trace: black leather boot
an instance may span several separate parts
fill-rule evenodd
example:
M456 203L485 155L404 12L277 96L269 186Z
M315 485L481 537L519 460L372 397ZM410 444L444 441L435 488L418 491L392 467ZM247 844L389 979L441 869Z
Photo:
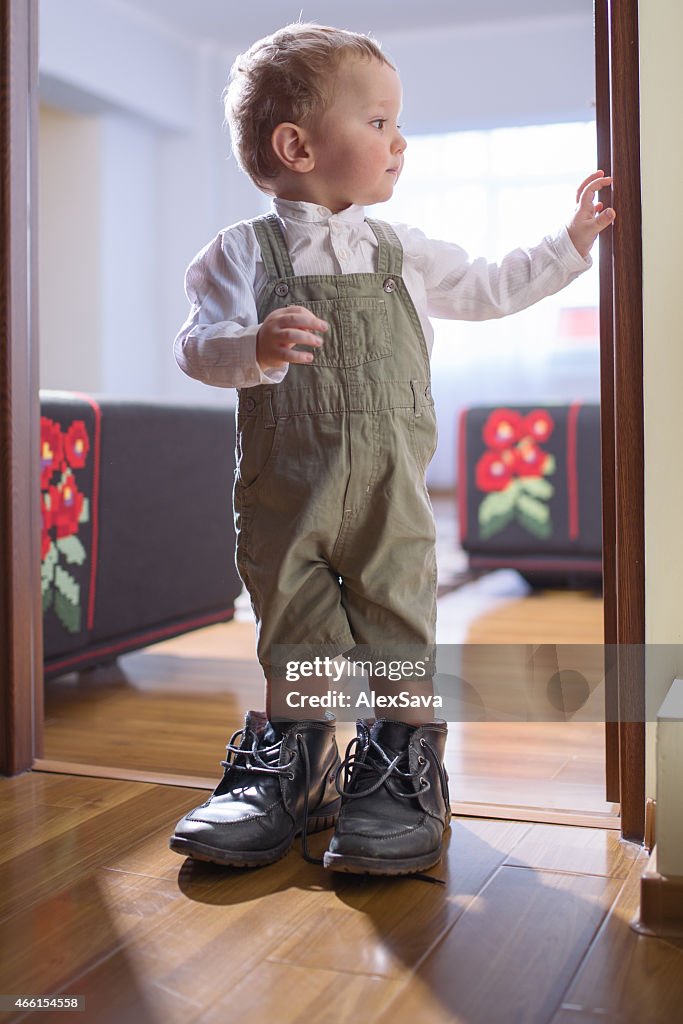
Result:
M357 737L349 744L337 778L337 788L342 797L342 805L334 836L324 857L324 867L338 871L379 875L401 875L423 871L439 863L444 833L449 825L451 816L446 772L443 766L447 729L445 721L418 726L384 719L373 723L357 721ZM339 781L341 767L345 769L343 788Z
M335 738L336 720L330 713L324 721L287 722L281 730L273 726L262 713L251 711L246 714L244 728L234 733L227 746L228 760L220 763L226 769L223 778L207 801L192 810L180 820L169 843L171 849L185 856L233 867L263 866L282 858L290 849L296 836L301 832L305 859L320 863L308 855L305 835L333 826L341 803L333 782L340 762Z

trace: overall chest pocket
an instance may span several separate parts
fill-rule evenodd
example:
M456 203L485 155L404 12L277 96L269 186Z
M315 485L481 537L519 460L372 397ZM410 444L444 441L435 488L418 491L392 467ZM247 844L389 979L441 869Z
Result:
M320 349L314 350L301 346L301 350L314 351L314 365L324 367L354 367L392 355L392 335L386 303L383 298L367 297L304 302L300 303L329 324L329 330L322 334L323 343Z

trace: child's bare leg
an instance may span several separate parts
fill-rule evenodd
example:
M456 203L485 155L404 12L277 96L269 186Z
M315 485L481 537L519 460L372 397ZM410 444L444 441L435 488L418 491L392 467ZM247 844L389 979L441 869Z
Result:
M309 677L299 678L295 683L276 675L265 676L265 702L266 714L269 721L319 720L325 718L325 708L316 703L315 698L319 698L328 692L330 680L325 674L316 674ZM313 698L312 704L309 698Z
M385 677L371 674L369 678L369 686L377 697L386 698L386 706L383 701L378 702L375 708L375 717L404 722L411 725L420 725L430 723L440 716L434 708L434 686L432 677L403 679L396 681L389 680ZM392 698L396 698L400 695L407 697L408 706L392 705Z

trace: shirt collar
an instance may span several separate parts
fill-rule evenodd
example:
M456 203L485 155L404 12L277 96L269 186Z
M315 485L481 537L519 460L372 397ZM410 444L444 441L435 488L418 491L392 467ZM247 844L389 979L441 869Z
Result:
M275 197L272 201L272 206L277 215L282 219L288 219L303 222L310 222L326 223L332 220L351 222L362 222L365 218L364 207L356 205L352 205L334 215L327 207L307 202L288 200Z

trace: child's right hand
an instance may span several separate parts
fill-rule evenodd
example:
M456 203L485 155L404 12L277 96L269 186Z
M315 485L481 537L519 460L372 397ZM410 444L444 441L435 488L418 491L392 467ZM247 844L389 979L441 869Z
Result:
M318 318L309 310L301 306L293 305L274 310L265 319L258 332L256 340L256 357L261 370L280 369L288 363L309 363L313 361L313 353L294 350L294 345L304 345L316 348L322 346L322 340L315 332L322 332L327 330L329 326L325 321Z

